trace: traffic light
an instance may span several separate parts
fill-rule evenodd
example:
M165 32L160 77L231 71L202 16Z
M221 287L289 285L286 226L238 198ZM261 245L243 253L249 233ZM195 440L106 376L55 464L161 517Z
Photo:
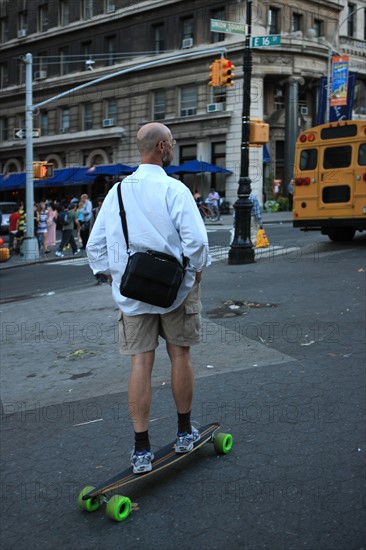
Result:
M40 161L36 162L33 162L33 177L38 180L52 178L54 175L54 166L52 163L48 163L44 161Z
M266 122L265 124L262 119L250 118L250 135L249 140L250 146L259 147L263 145L269 141L269 126Z
M221 65L221 78L220 80L221 86L229 87L234 85L234 81L233 79L235 75L234 72L234 68L235 68L234 64L230 61L222 57L220 61Z
M220 82L220 74L221 64L220 66L221 61L220 59L216 59L210 66L210 72L209 79L210 77L209 86L214 87L218 87L221 85Z

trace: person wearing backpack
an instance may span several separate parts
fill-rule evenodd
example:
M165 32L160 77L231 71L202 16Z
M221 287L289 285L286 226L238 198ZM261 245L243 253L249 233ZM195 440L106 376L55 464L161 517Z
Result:
M74 227L74 223L78 230L79 226L79 223L77 218L76 205L72 203L70 205L59 212L58 217L58 221L61 226L61 241L59 246L55 253L56 256L61 257L65 257L62 251L69 243L70 245L74 256L81 252L80 251L77 246L74 237L73 233Z

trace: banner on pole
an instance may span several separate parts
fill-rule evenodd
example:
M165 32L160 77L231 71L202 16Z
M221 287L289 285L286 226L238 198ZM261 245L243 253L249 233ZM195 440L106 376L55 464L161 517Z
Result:
M349 56L345 55L346 56L332 56L332 71L330 103L331 106L336 106L347 105L348 78L349 64Z
M353 107L354 93L356 77L356 73L350 72L349 74L347 90L347 103L344 105L330 106L330 122L335 122L343 120L351 120ZM321 81L319 103L317 120L316 125L325 124L325 115L327 111L327 102L328 98L327 85L327 78L323 77Z

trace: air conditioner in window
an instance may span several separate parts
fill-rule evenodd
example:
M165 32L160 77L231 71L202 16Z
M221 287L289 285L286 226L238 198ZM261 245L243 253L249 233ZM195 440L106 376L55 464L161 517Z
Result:
M104 128L109 127L115 126L115 119L113 118L106 118L108 119L103 119L103 123L102 124Z
M19 38L22 38L27 36L27 30L25 29L20 29L17 34L18 39Z
M59 133L68 133L70 129L68 128L70 127L62 127L60 128L59 129Z
M307 116L308 114L308 107L306 106L300 106L300 114L304 116Z
M191 48L193 45L193 38L187 38L182 40L182 48Z
M221 111L225 110L225 104L223 103L212 103L207 105L207 112L214 112Z
M35 80L42 80L47 78L47 71L45 70L40 70L42 71L35 72Z
M109 4L107 7L107 13L113 13L117 10L116 9L115 5Z

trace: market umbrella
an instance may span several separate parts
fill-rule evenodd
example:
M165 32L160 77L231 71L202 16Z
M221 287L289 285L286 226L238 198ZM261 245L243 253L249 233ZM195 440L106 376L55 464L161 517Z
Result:
M175 173L175 174L179 173L183 174L184 173L201 173L205 172L210 173L218 173L231 174L233 171L228 170L207 162L194 159L195 160L188 161L178 166L172 166L166 169L167 173Z
M86 176L108 175L112 175L117 176L123 174L130 174L135 170L130 166L119 163L111 165L99 165L93 166L86 171Z

